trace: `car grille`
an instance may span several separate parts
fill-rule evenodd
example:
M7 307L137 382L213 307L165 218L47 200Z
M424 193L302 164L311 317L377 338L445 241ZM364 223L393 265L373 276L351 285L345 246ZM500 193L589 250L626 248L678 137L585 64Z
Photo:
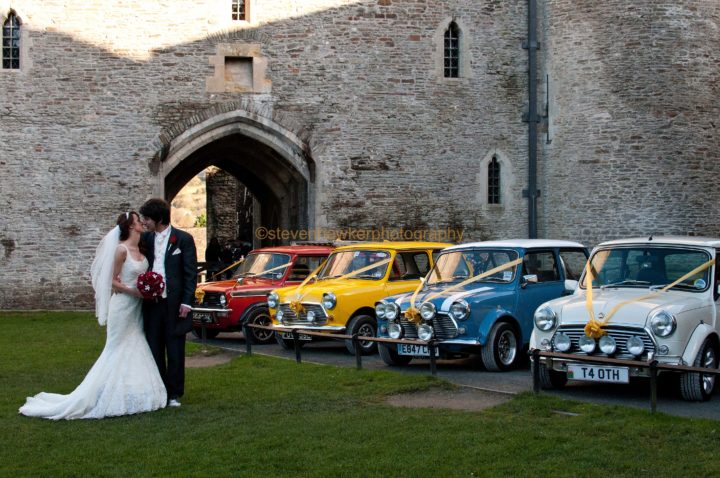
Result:
M202 307L213 308L224 308L220 302L220 297L224 294L216 292L206 292L201 303L197 303L195 304Z
M457 336L457 328L455 324L449 316L438 314L432 321L432 325L435 335L435 339L440 340L446 340L454 338ZM403 337L409 339L418 339L417 328L417 324L408 320L404 317L401 317L400 324L403 329Z
M611 356L618 359L639 360L646 361L650 352L655 356L655 345L651 338L644 329L616 327L616 326L602 327L610 337L615 339L617 347L616 353ZM571 340L571 348L566 353L570 353L580 355L591 355L605 356L596 345L596 351L590 354L581 351L579 347L579 339L585 334L583 325L567 326L560 327L556 333L561 332L565 333ZM642 355L638 357L631 354L627 349L627 341L634 336L638 336L643 342L645 349ZM553 335L552 346L555 351L555 335Z
M282 325L303 326L321 326L327 324L327 316L321 305L309 303L302 303L304 310L299 316L290 308L289 304L280 304L279 310L283 313ZM312 322L307 320L307 312L313 311L315 315L315 319Z

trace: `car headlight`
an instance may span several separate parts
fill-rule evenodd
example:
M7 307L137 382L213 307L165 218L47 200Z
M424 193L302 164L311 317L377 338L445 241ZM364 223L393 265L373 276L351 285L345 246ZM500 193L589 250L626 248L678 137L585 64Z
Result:
M385 303L385 318L389 321L395 320L399 317L400 313L400 307L395 303Z
M568 351L571 347L571 340L569 336L564 333L560 332L560 333L556 334L553 340L555 349L559 352L563 353Z
M395 339L399 339L402 335L402 331L403 333L402 327L397 323L390 323L388 326L388 334L390 338Z
M418 336L420 340L427 341L431 340L433 337L433 328L427 324L423 324L418 327Z
M325 308L329 310L333 309L336 305L337 303L337 299L335 295L331 292L323 294L322 303Z
M584 335L579 338L579 346L582 351L586 353L592 353L595 349L596 343L594 338Z
M222 307L225 307L227 303L227 300L225 294L223 294L225 293L221 294L219 298L219 302Z
M279 303L279 298L278 294L274 291L273 291L268 295L267 299L268 307L274 309L278 307Z
M283 322L283 318L284 314L283 314L282 310L279 310L276 314L276 318L279 323L282 324Z
M635 356L638 356L642 354L644 350L644 344L641 338L637 336L634 336L627 340L627 348L630 353Z
M453 303L450 308L449 312L452 317L457 320L464 320L469 317L470 309L468 303L464 300L460 300Z
M609 355L614 354L617 348L616 342L614 338L608 335L605 335L600 338L599 343L599 347L602 352Z
M534 321L535 325L539 330L547 332L553 329L556 325L557 321L557 317L555 313L549 306L544 306L537 309L534 315Z
M377 318L380 319L384 319L386 316L386 304L383 302L377 302L375 306L375 313Z
M421 317L425 320L432 320L435 316L436 312L436 308L434 304L430 302L424 302L420 307L420 313Z
M652 315L650 321L651 329L656 336L662 337L666 337L670 335L675 331L677 324L676 318L670 313L664 310L660 310Z

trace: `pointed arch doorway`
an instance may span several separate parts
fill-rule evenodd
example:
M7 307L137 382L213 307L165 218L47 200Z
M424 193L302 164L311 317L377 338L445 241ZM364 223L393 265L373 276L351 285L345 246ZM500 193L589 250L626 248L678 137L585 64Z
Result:
M271 229L303 230L314 228L314 216L311 210L314 202L314 164L308 153L308 147L296 135L274 121L246 111L231 111L213 116L188 128L179 135L164 143L163 149L165 153L156 165L157 169L156 194L171 200L190 179L210 166L215 166L230 174L246 187L255 199L253 219L253 231L260 227ZM253 237L253 248L271 244Z

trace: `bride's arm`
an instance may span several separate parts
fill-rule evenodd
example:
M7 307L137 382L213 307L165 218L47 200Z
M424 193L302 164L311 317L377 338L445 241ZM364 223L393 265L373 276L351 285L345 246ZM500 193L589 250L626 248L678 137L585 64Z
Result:
M124 263L127 257L127 250L123 247L118 246L115 253L113 264L112 288L114 292L121 293L125 293L137 297L142 298L142 296L137 288L123 284L120 279L120 274Z

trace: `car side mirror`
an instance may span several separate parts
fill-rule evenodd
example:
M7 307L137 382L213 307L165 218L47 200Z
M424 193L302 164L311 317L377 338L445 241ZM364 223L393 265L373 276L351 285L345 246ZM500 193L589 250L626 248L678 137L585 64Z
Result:
M576 280L565 279L564 284L565 289L563 295L572 295L577 288L579 284L580 283Z
M527 275L523 275L522 278L521 283L521 287L524 288L529 283L536 283L538 282L538 278L536 274L529 274Z

